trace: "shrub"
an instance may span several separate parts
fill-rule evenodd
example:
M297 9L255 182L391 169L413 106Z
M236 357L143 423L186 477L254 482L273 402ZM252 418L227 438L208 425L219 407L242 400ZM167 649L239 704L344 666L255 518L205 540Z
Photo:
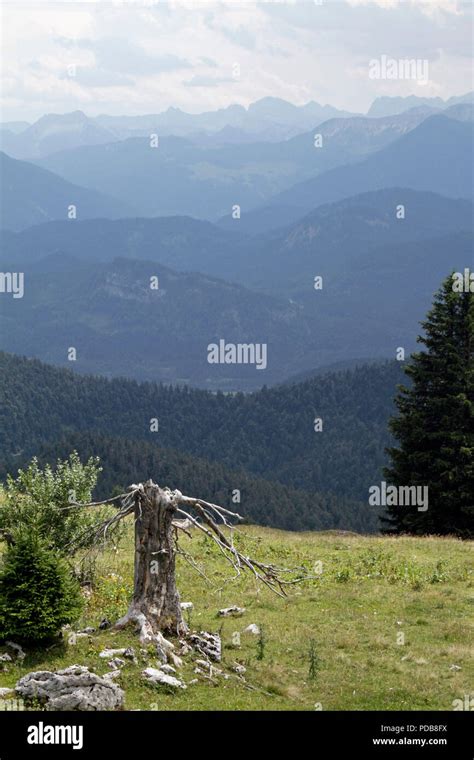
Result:
M89 547L93 538L92 526L103 516L104 508L89 510L71 507L72 502L89 502L100 471L97 459L90 458L86 464L82 464L77 453L73 452L67 461L58 461L55 470L48 464L41 470L35 457L24 471L20 469L16 478L8 476L5 488L5 503L0 510L0 535L10 536L14 539L17 532L26 526L46 541L48 546L69 554L81 547Z
M42 642L57 635L64 624L73 622L79 617L82 607L82 600L78 583L72 576L69 566L57 551L48 548L38 534L30 530L23 530L16 538L15 543L8 546L3 557L3 566L0 572L0 639L16 638L27 643Z

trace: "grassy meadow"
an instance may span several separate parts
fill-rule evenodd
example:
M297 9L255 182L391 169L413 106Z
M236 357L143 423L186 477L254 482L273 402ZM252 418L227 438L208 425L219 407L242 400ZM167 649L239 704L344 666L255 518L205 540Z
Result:
M247 574L232 580L233 571L216 546L201 534L180 538L180 546L195 557L202 577L181 555L178 559L178 582L182 601L193 601L194 609L186 615L191 629L221 632L223 647L222 673L209 680L193 672L198 655L188 654L179 675L189 688L171 692L168 687L148 685L140 674L145 666L158 666L152 649L144 651L133 631L99 631L70 645L58 643L45 650L28 651L24 662L9 663L0 673L0 687L13 687L19 677L32 670L59 669L75 663L86 665L101 675L111 668L97 655L106 647L134 646L139 663L127 662L117 682L126 693L126 710L451 710L453 701L474 694L474 594L473 543L449 538L370 537L338 532L292 533L246 525L234 536L243 552L284 567L304 567L314 578L289 586L286 600L278 597ZM84 613L75 630L97 625L104 616L113 621L126 611L133 584L133 537L130 523L117 549L99 554L92 591L87 594ZM236 604L247 609L240 618L218 618L218 609ZM262 632L257 635L241 631L254 622ZM232 669L237 662L247 668L243 678Z

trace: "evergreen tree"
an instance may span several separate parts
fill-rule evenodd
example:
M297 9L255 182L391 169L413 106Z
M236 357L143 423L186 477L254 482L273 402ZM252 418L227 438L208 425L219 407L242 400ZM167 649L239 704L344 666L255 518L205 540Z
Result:
M453 277L449 276L443 283L434 300L433 306L422 326L426 334L417 339L427 349L413 355L405 371L411 381L410 387L400 386L396 402L399 414L390 421L390 427L400 445L387 450L391 458L391 467L385 469L385 476L394 486L427 486L429 503L427 511L419 511L417 506L392 506L388 508L389 518L384 520L389 531L417 533L452 534L467 538L474 534L474 293L469 291L457 292L453 289Z
M66 562L57 551L50 549L34 530L27 525L16 538L15 543L8 546L2 558L2 567L0 571L0 641L12 638L29 644L37 642L41 643L58 635L63 625L77 621L82 608L82 600L78 582L73 578Z

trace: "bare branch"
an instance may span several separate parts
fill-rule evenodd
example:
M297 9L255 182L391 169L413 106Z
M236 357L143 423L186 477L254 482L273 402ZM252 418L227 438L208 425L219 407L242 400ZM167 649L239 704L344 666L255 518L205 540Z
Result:
M250 571L257 579L281 597L286 596L284 586L299 582L308 577L285 580L280 577L286 573L293 573L303 568L292 569L279 568L271 564L266 564L242 554L234 545L232 533L234 526L231 520L243 520L242 516L216 504L200 499L184 495L178 490L163 488L160 491L168 507L177 515L182 515L185 519L174 519L172 523L176 533L180 530L190 536L189 528L196 527L215 543L225 558L232 566L238 577L243 569ZM117 513L93 528L93 532L89 534L89 538L106 537L109 529L133 511L137 520L142 520L142 503L147 497L144 485L140 483L131 485L126 493L104 501L75 506L98 506L112 503L120 499L122 503ZM196 518L183 508L183 506L190 507L197 513ZM231 531L230 540L224 533L219 524ZM190 557L180 550L182 554L188 562ZM155 484L150 480L146 486Z
M124 493L111 498L97 502L81 503L75 502L71 502L68 506L57 508L61 510L66 510L76 508L82 508L100 506L111 504L116 501L120 499L124 499L129 498L132 494L128 493Z

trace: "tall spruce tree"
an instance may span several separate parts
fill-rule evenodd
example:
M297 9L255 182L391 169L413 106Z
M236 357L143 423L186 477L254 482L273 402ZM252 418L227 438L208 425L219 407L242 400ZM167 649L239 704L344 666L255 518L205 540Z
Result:
M417 338L427 349L413 354L405 370L411 381L409 387L401 386L395 401L399 414L390 420L390 428L400 446L388 449L392 465L384 470L385 477L394 486L427 486L429 502L427 511L419 511L417 506L392 506L387 508L389 517L383 520L388 532L405 532L419 534L453 534L466 538L474 536L474 293L467 290L458 293L453 287L455 281L453 274L444 281L422 326L426 335Z

